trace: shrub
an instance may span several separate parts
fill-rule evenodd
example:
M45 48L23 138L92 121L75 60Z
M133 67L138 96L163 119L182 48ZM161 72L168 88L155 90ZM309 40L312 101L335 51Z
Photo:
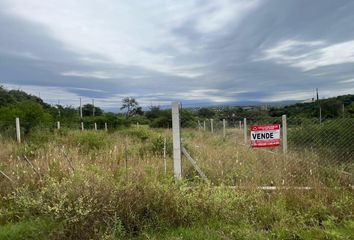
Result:
M16 117L20 118L21 129L22 127L24 134L28 134L30 131L38 126L50 126L52 119L51 115L49 113L45 112L41 105L36 103L30 102L23 102L25 103L16 104L12 106L0 108L0 120L1 124L0 127L4 129L14 126Z
M154 153L154 154L161 155L163 154L164 142L164 137L160 135L159 135L152 138L149 145L150 147L150 151ZM173 147L171 138L166 138L166 155L171 156L172 156Z
M144 128L132 128L124 130L122 132L127 135L141 140L144 141L148 139L149 139L150 135L151 137L152 132L148 130L150 129Z
M80 147L83 151L98 150L104 148L104 147L109 145L108 136L108 134L104 132L84 131L85 132L80 132L75 136L74 141L75 144L80 146Z

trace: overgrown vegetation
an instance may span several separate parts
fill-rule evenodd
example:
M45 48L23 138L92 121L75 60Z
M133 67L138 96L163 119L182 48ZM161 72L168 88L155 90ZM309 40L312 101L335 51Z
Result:
M280 154L271 154L259 151L252 151L243 145L235 144L235 138L242 142L242 132L237 130L229 131L225 142L220 136L194 130L183 130L183 141L192 155L209 178L210 182L202 182L187 161L183 162L185 180L177 182L173 179L171 154L172 148L170 131L140 127L127 129L112 133L88 131L49 132L50 138L41 139L35 135L20 145L1 137L0 162L0 170L12 180L0 175L0 239L268 239L350 239L354 232L354 194L350 186L353 182L353 178L340 172L340 168L323 162L315 155L308 155L304 160L300 155L290 154L285 158ZM280 186L312 186L314 190L287 189L271 192L260 190L256 186L273 185ZM27 156L32 166L25 161L19 151L22 147L41 144L39 148L33 148L33 154ZM163 148L165 138L167 143L167 174L164 173Z

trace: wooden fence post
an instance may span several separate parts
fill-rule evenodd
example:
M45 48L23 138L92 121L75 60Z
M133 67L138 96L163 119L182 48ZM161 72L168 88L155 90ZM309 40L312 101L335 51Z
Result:
M282 115L282 136L283 140L282 138L283 153L286 154L287 152L288 145L287 142L287 120L286 115Z
M244 142L247 146L248 141L247 138L247 133L248 135L247 130L247 120L248 119L244 118Z
M21 143L21 133L20 126L20 122L19 118L16 118L16 134L18 143Z
M174 170L174 174L175 178L179 180L182 179L182 174L181 153L181 147L180 126L179 106L178 102L172 102L172 121L173 141L173 156L174 164L173 162Z

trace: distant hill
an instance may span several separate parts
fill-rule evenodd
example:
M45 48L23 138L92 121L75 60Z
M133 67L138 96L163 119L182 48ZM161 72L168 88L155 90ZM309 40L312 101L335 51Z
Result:
M0 107L4 107L15 104L23 102L28 102L28 101L37 103L41 105L45 108L49 108L51 106L50 105L46 103L40 98L36 96L31 95L23 91L19 90L6 90L4 87L0 86Z
M326 99L321 99L317 101L312 102L291 104L283 107L272 107L269 111L269 115L274 117L277 116L281 116L283 113L290 117L295 117L316 118L319 116L319 112L321 108L321 114L323 119L330 118L334 118L343 116L345 117L349 117L353 116L354 112L354 95L350 94L348 95L344 95Z

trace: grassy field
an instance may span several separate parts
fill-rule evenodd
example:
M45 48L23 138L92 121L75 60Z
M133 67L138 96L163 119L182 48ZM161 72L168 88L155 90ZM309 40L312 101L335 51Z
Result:
M0 239L197 239L351 239L354 235L354 198L353 183L354 163L347 162L343 165L336 163L323 162L320 157L310 152L292 152L286 155L250 149L242 144L242 132L230 129L225 140L220 135L194 130L183 130L183 144L207 176L208 182L201 179L187 160L183 159L184 180L177 182L173 179L172 164L172 144L170 131L144 128L131 128L111 133L88 131L61 130L54 132L38 130L28 136L25 143L18 144L11 140L0 138L0 169L6 176L0 175ZM163 146L164 138L167 138L167 173L164 172ZM281 188L277 191L263 191L258 186L276 186ZM289 187L313 187L310 191Z

